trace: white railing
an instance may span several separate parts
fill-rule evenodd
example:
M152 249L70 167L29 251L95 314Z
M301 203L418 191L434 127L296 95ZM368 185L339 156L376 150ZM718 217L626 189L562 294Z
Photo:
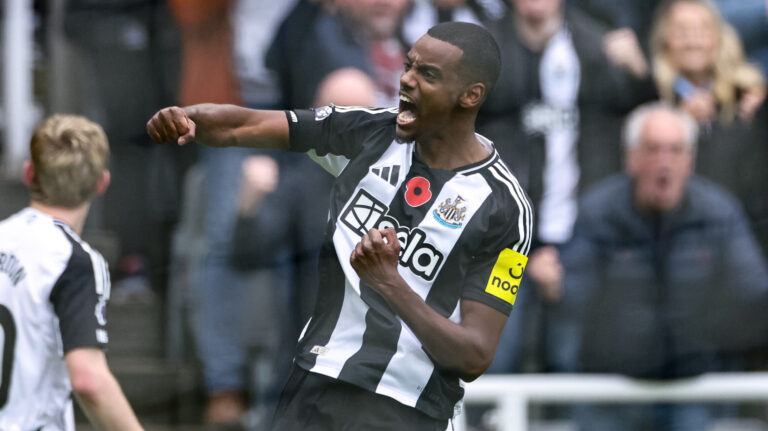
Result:
M573 374L486 375L467 385L464 401L465 406L475 404L492 404L498 409L499 431L524 431L528 429L528 403L620 402L629 403L669 402L699 402L768 401L768 373L713 373L689 379L662 382L639 380L613 375ZM465 431L464 415L457 417L456 431Z
M27 145L35 120L32 90L33 50L33 23L32 0L3 0L2 43L2 66L3 70L2 95L3 93L2 110L4 166L0 166L0 174L14 178L20 178L22 162L27 156Z

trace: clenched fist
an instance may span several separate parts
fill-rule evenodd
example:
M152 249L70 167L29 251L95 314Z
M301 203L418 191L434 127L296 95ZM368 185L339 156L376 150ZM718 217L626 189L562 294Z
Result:
M162 109L152 116L146 126L149 135L156 143L175 143L179 145L183 145L195 139L196 125L182 108L174 106Z
M383 230L373 229L363 236L351 254L350 263L363 281L378 290L380 286L384 286L387 282L391 282L400 275L397 269L400 251L400 244L393 228Z

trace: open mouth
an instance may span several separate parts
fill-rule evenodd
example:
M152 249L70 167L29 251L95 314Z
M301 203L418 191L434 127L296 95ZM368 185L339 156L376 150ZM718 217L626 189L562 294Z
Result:
M399 113L397 117L397 124L402 126L407 125L415 121L417 117L417 108L415 102L409 97L402 94L399 97L400 101L399 106Z
M655 179L656 187L660 189L664 189L665 188L671 184L671 179L669 175L665 174L660 174L662 175L658 175Z

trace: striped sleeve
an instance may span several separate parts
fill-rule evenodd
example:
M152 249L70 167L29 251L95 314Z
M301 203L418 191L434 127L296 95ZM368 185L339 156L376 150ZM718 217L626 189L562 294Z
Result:
M72 253L65 269L53 287L49 297L59 321L64 353L78 347L93 347L104 348L108 341L106 326L106 305L110 292L110 284L109 275L106 263L101 255L64 232L72 245Z
M488 169L491 173L509 192L515 202L517 217L509 222L516 224L517 239L510 245L513 250L523 255L527 256L530 250L533 232L533 210L530 200L516 179L503 162L499 161L493 165Z
M484 232L481 250L474 255L466 277L463 298L471 299L488 305L508 315L515 302L527 262L532 238L533 211L529 198L505 165L500 161L489 167L488 171L502 192L494 196L495 202L488 202L490 210L488 229Z
M393 126L397 108L377 109L358 107L346 107L331 105L307 110L298 110L286 111L290 130L290 150L298 152L306 152L313 150L320 156L331 154L341 156L352 159L361 151L364 138L379 127L386 126Z
M306 152L315 162L332 175L337 177L351 160L361 151L366 135L379 127L394 126L394 117L397 113L397 108L377 108L351 107L330 105L306 110L291 110L286 112L290 130L290 150L297 152Z

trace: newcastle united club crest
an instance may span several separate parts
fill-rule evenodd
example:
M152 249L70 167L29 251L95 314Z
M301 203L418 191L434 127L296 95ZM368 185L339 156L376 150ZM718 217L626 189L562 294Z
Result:
M467 208L459 206L464 200L461 196L457 196L453 201L449 198L442 202L437 209L433 211L433 215L438 222L447 227L456 229L462 226Z

